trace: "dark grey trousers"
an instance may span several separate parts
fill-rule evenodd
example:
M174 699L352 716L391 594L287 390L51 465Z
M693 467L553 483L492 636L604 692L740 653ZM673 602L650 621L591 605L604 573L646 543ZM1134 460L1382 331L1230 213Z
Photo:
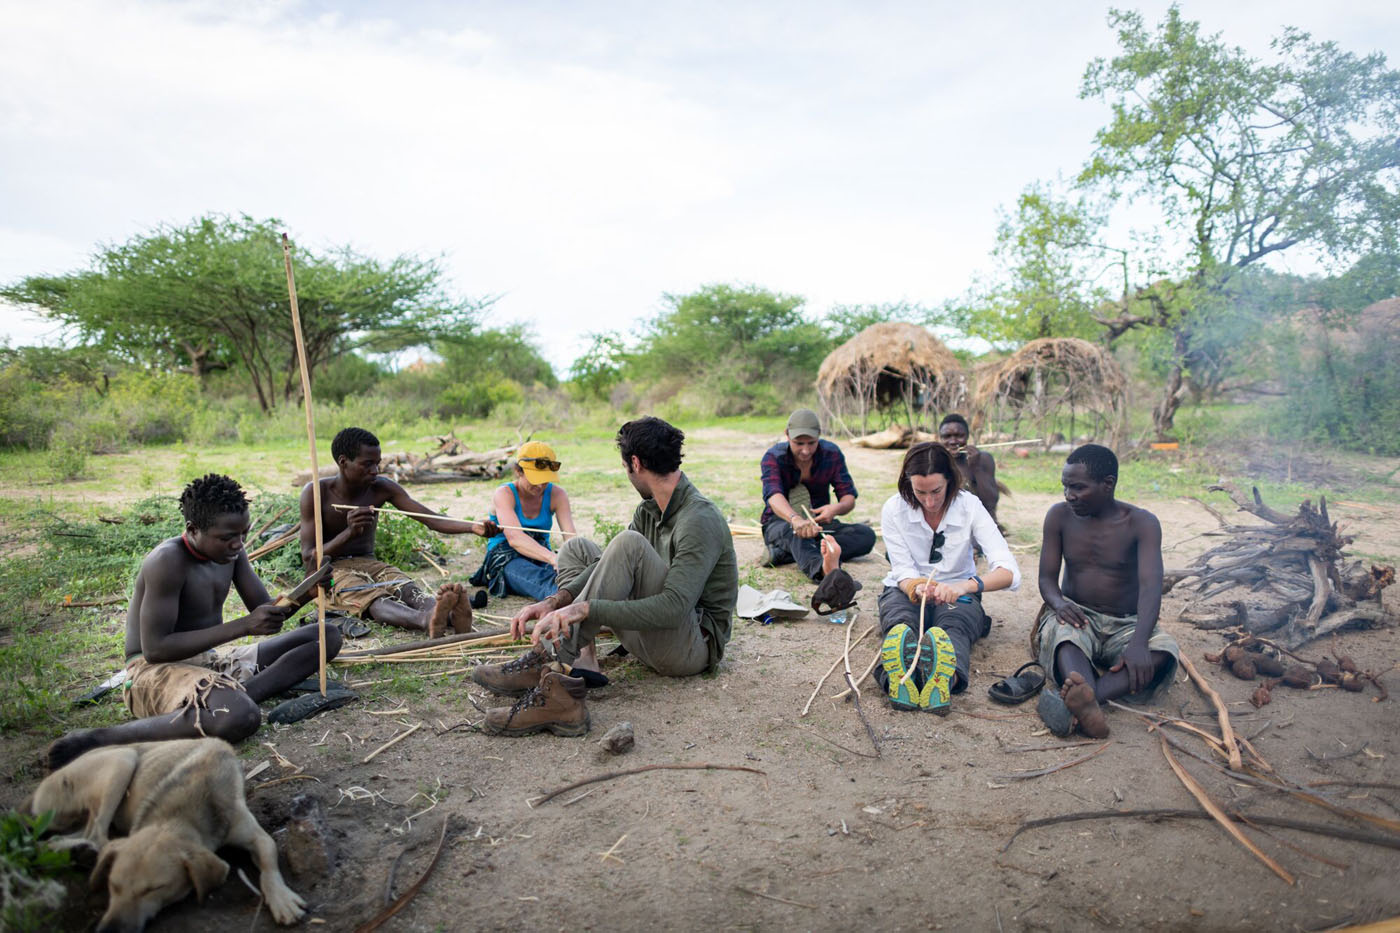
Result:
M763 525L763 536L774 566L796 562L804 574L814 581L819 581L823 575L819 541L821 537L801 538L796 535L791 524L786 521L774 519ZM876 541L876 535L869 525L855 523L851 524L834 521L822 526L823 530L835 538L842 550L842 562L871 553Z
M948 635L955 649L957 677L950 690L955 694L966 689L970 681L970 655L972 644L989 633L990 620L983 610L980 595L968 597L970 601L947 604L928 603L925 611L923 631L936 627L942 628ZM882 637L897 624L904 623L917 635L920 631L920 602L911 600L897 587L885 586L878 600L879 617ZM874 674L883 691L888 689L888 679L882 665L877 665Z

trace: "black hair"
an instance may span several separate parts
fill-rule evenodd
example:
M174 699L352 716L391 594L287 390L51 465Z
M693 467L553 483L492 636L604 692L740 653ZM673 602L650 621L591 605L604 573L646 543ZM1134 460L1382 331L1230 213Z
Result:
M337 462L343 456L353 461L363 447L370 446L377 447L381 445L378 438L367 430L356 427L349 427L338 432L333 439L331 449L333 460Z
M210 473L189 483L182 492L179 502L180 509L186 521L196 529L201 530L209 528L219 516L232 513L238 515L248 510L248 501L241 487L229 477L221 474Z
M685 434L664 420L651 416L626 422L618 431L616 441L624 462L629 463L633 456L637 456L643 468L660 475L670 474L679 469L683 456L682 450Z
M950 413L943 418L939 424L940 428L946 424L953 423L961 424L966 432L970 432L970 428L968 422L962 415L955 413Z
M962 485L961 473L952 457L941 443L926 441L911 446L905 455L896 487L901 497L911 508L918 509L922 507L913 490L911 477L915 475L925 476L939 474L946 478L945 503L950 502Z
M1119 465L1116 455L1107 447L1096 444L1085 444L1072 451L1067 458L1066 464L1083 464L1091 479L1099 481L1118 476Z

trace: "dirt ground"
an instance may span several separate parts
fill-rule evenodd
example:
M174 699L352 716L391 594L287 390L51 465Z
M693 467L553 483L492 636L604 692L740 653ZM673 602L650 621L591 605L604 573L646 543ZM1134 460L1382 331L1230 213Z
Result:
M1027 832L1002 851L1022 820L1107 808L1197 808L1139 716L1113 709L1111 742L1092 760L1039 778L1016 775L1079 758L1097 745L1026 752L1023 747L1063 744L1044 732L1031 704L1008 708L990 702L986 687L1028 659L1028 630L1037 606L1036 547L1018 544L1021 589L988 596L992 634L973 649L973 683L948 717L893 711L868 681L862 705L880 740L878 759L851 703L830 700L839 686L828 682L805 718L798 715L821 675L840 654L847 630L817 618L766 627L739 619L717 675L669 680L613 658L604 663L613 684L588 696L593 728L586 738L492 738L456 725L480 719L467 694L485 706L499 703L456 674L410 697L366 687L363 702L290 727L263 730L252 742L267 743L310 776L252 792L252 809L280 841L293 796L308 793L325 802L336 864L328 874L287 875L322 930L351 930L384 907L390 874L399 894L425 870L445 819L449 827L442 857L420 894L385 929L402 930L796 929L805 930L1323 929L1400 915L1395 850L1279 829L1248 830L1259 845L1299 879L1290 887L1210 821L1105 820L1067 823ZM1253 689L1200 660L1221 637L1174 623L1183 595L1166 600L1163 623L1229 703L1236 724L1277 771L1295 781L1385 782L1388 789L1323 788L1337 803L1392 820L1400 818L1400 739L1395 704L1337 690L1275 691L1273 703L1257 711L1245 701ZM232 879L200 906L190 902L164 912L149 928L241 931L273 928L253 893ZM1197 502L1144 498L1125 488L1121 496L1155 511L1162 521L1169 569L1203 550L1214 521ZM1250 812L1356 826L1305 802L1230 783L1198 761L1182 760L1218 801ZM847 450L862 497L854 517L873 520L892 489L900 452ZM1393 510L1337 508L1367 554L1400 554L1400 522ZM767 439L718 431L693 437L687 463L703 492L710 444L727 459L751 453L754 474ZM760 541L738 539L741 579L761 589L782 587L805 603L812 588L793 568L759 569ZM656 771L597 783L532 808L529 798L578 779L654 763L712 763L762 770ZM1345 633L1339 644L1364 668L1383 670L1400 658L1396 631ZM1021 494L1002 501L1012 541L1035 540L1051 495ZM865 586L853 637L870 625L886 562L877 553L847 566ZM1207 702L1183 679L1157 708L1214 727ZM106 898L75 888L65 925L90 929ZM602 733L623 720L635 726L636 749L616 758L598 747ZM615 491L595 507L625 521L636 499L619 471ZM252 784L290 776L261 744L245 764L274 761ZM425 727L365 765L368 752L416 722ZM862 670L877 650L873 634L851 650L852 666ZM438 486L414 492L444 506L454 493ZM475 554L456 559L449 569L462 579L476 564ZM29 787L2 786L0 803L14 805ZM33 753L33 741L9 738L6 754ZM507 614L523 600L503 600L487 610Z

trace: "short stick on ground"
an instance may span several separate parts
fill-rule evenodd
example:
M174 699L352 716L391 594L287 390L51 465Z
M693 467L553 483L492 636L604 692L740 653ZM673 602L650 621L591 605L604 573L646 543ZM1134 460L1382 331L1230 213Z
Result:
M809 713L812 704L826 680L842 662L843 658L848 659L849 648L852 644L857 645L867 637L874 629L876 625L872 624L852 643L848 644L842 656L838 656L822 676L799 715L799 718L804 717Z
M771 900L784 904L812 909L820 909L815 905L809 904L748 888L744 886L735 884L735 888L740 891L754 896Z
M419 722L402 733L397 735L377 748L364 758L362 763L367 764L377 756L389 748L405 739L423 727L423 723Z
M655 770L726 770L748 772L767 777L767 771L744 766L715 764L700 762L693 763L658 763L620 771L611 772L580 780L550 791L528 801L530 807L537 807L562 794L587 785Z
M880 659L880 649L878 645L874 657L861 676L855 679L854 684L858 685L862 683L870 676ZM855 688L854 686L848 686L848 688L840 693L833 696L832 700L841 700L851 695Z
M600 861L606 862L609 858L621 864L624 864L623 860L614 854L618 848L627 838L627 834L624 833L606 852L600 853Z
M1106 742L1093 752L1074 759L1041 769L1029 771L1012 772L993 776L991 780L1002 781L1024 780L1040 777L1070 768L1083 763L1102 753L1112 742Z
M355 929L354 933L372 933L395 915L417 895L439 862L443 849L450 816L444 819L436 849L431 860L421 876L396 900L365 923Z

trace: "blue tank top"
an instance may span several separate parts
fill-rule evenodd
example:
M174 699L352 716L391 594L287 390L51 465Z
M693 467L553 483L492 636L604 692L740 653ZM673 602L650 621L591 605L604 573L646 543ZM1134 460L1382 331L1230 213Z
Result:
M514 499L515 524L528 529L531 537L546 548L550 548L550 532L553 522L551 503L552 483L547 483L544 488L539 512L535 518L529 520L524 516L518 491L513 483L501 484L510 490ZM490 539L487 546L488 553L507 540L503 533ZM489 515L492 521L501 521L494 511Z

